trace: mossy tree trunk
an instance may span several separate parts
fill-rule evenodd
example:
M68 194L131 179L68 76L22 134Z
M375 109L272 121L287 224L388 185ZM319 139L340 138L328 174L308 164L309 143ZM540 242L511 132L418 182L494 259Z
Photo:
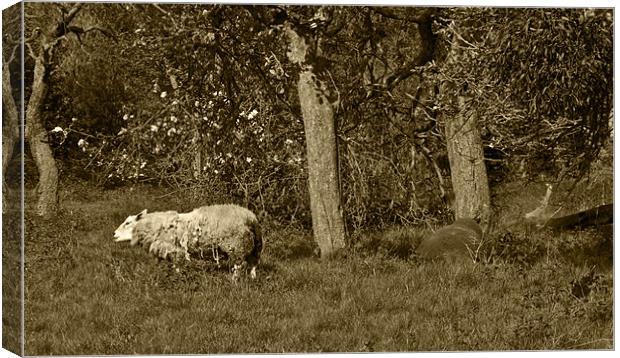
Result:
M338 157L333 108L326 95L328 87L313 72L313 63L306 63L308 47L304 38L288 27L286 31L289 39L290 50L288 54L289 60L301 66L298 83L298 92L304 124L306 142L308 166L309 188L314 237L321 251L321 258L328 258L345 246L345 228L341 203L340 180L338 165Z
M2 135L2 167L3 175L6 176L8 165L14 153L14 149L19 137L19 114L15 100L13 96L13 89L11 84L10 67L11 60L3 60L2 91L3 95L2 100L4 109ZM4 177L2 179L3 201L3 213L8 209L7 205L12 204L7 202L7 198L9 198L8 188Z
M48 90L48 84L46 80L47 64L43 54L35 58L34 77L32 87L32 91L28 102L25 119L26 125L26 139L29 143L32 156L37 166L39 177L39 181L37 187L37 196L36 213L41 216L46 217L50 217L56 212L58 204L58 197L57 193L58 181L58 169L51 149L48 143L48 136L44 126L41 110L44 101Z
M2 17L3 21L2 26L2 103L3 109L2 132L2 168L3 176L2 180L3 206L3 213L9 211L8 208L19 208L18 200L12 196L6 182L7 172L8 166L14 154L14 149L19 140L20 132L19 128L20 124L20 115L17 102L14 96L16 92L14 86L17 79L21 85L21 55L23 33L22 28L22 8L21 4L16 4L2 11Z
M466 218L472 218L477 220L486 232L488 231L491 219L490 193L483 150L483 145L479 128L478 113L469 107L467 89L455 84L451 79L447 79L439 86L446 105L441 118L444 124L451 178L455 198L453 206L455 213L455 219ZM454 39L445 62L442 64L445 68L456 66L459 58L460 45L458 39Z
M29 144L31 153L38 169L39 179L37 186L37 197L36 212L39 216L50 217L56 213L58 206L58 169L51 148L48 143L48 135L44 125L42 110L47 94L49 86L49 75L52 65L54 52L60 42L70 33L83 34L89 31L77 26L70 26L73 21L82 8L83 4L73 4L69 11L62 11L62 16L45 31L36 28L31 37L27 40L28 52L35 62L30 96L27 104L25 116L25 139Z
M14 88L22 85L21 61L22 37L23 3L17 3L8 8L2 10L2 64L3 68L2 81L2 104L3 108L2 129L2 167L3 171L2 186L3 193L2 216L2 347L20 356L25 355L23 341L22 300L21 293L24 287L24 278L22 274L23 260L22 254L23 244L21 239L23 235L23 213L21 209L21 190L10 190L5 179L8 175L9 164L14 154L14 149L20 138L20 121L19 102L14 95L21 94L20 88Z
M490 198L488 181L484 159L483 148L476 113L467 109L467 102L465 98L457 95L456 102L458 111L456 115L445 119L445 129L452 184L455 196L454 207L456 219L465 218L471 218L478 219L482 227L488 227L491 213L490 208Z

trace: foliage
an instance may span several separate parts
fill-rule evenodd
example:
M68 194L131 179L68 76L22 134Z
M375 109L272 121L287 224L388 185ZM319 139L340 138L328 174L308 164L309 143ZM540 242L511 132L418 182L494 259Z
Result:
M429 15L428 9L404 8L387 9L370 7L359 9L343 8L339 14L347 25L333 36L324 40L324 56L329 59L331 80L339 93L336 114L340 143L341 170L345 195L344 204L351 225L355 228L386 225L396 223L416 224L444 214L446 188L444 177L448 175L447 167L439 162L446 150L430 105L424 101L421 94L425 86L420 75L427 45L422 35L424 24L419 18Z
M268 25L268 19L278 16L279 7L257 7L182 5L149 5L133 4L112 8L90 7L91 11L112 28L117 28L117 42L103 45L89 44L87 57L74 48L55 75L49 129L62 128L62 134L55 140L58 157L73 158L102 184L112 186L134 181L161 183L205 197L219 197L237 200L281 218L298 218L308 223L303 127L295 90L296 69L285 61L285 48L279 25ZM338 23L351 24L329 36L322 35L321 53L327 66L319 71L340 95L336 113L340 136L343 185L351 226L356 227L371 224L425 220L442 205L437 199L438 188L433 178L444 174L431 165L432 153L442 146L438 138L420 139L416 135L428 127L426 118L409 118L407 113L414 109L406 96L414 84L404 82L392 90L396 97L372 82L382 82L390 73L390 67L416 54L416 28L411 21L394 20L368 8L356 9L326 7ZM292 21L304 22L323 11L314 7L290 7L285 9ZM365 28L369 20L386 34L386 38L373 37L373 32ZM363 49L354 59L346 55L356 48ZM415 12L402 11L403 16L414 16ZM404 47L392 53L394 43ZM110 18L110 13L119 13L119 19Z
M352 238L352 249L356 255L365 256L382 257L388 259L412 259L416 257L415 250L424 238L427 233L416 228L411 227L407 228L403 227L390 227L368 232L360 232Z
M486 131L486 146L505 153L508 158L519 163L531 174L543 171L553 174L566 171L579 174L584 174L610 136L609 127L612 106L613 78L612 12L607 9L523 9L479 8L446 10L443 14L443 21L450 24L439 30L449 42L458 44L458 56L449 68L442 68L442 78L452 79L467 97L470 108L479 114Z
M66 163L66 172L80 174L108 188L141 181L170 187L171 192L191 192L195 198L234 201L281 219L298 220L309 226L303 125L296 93L297 68L286 61L286 48L281 29L283 21L289 21L310 39L318 74L330 87L337 128L344 211L350 228L431 222L452 216L446 205L450 192L442 124L436 120L437 113L446 110L444 97L435 90L444 78L457 82L467 96L470 109L478 112L484 126L485 151L492 181L513 179L506 171L520 166L529 173L556 173L564 168L583 168L596 157L602 140L608 138L610 47L609 12L605 10L501 9L447 9L310 6L241 6L190 4L88 4L78 18L77 24L96 23L109 27L115 34L114 41L93 33L79 40L71 34L59 50L47 107L47 126L58 157ZM462 37L458 60L450 67L442 66L448 39ZM33 15L27 27L45 26L45 14L56 9L44 4L31 4Z

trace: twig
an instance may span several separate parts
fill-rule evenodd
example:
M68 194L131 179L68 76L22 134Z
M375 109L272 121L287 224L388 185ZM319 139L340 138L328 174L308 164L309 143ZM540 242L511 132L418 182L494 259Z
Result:
M31 57L36 60L38 57L35 53L30 44L31 43L25 42L26 47L28 48L28 52Z
M116 42L118 42L118 40L114 33L111 30L104 27L97 26L95 25L96 26L91 26L87 28L83 29L81 29L83 34L85 34L92 31L97 31L101 33L107 37L111 38ZM74 28L73 26L72 29ZM78 37L79 39L79 34Z
M8 61L9 65L15 59L15 55L17 48L19 48L20 43L17 43L13 48L11 52L11 54Z
M442 198L445 198L445 191L444 187L445 185L441 171L438 165L435 160L431 154L430 150L424 146L420 145L423 151L423 155L426 157L427 161L431 163L434 169L436 174L439 181L439 187L441 194Z
M74 132L81 135L91 138L98 138L98 137L87 133L70 128L67 128L67 131ZM105 138L111 138L114 136L102 136Z
M336 110L336 114L337 114L340 107L340 92L332 76L330 71L326 71L329 76L336 92L337 94L337 100L335 104Z
M170 13L166 11L157 4L152 4L154 7L169 17L173 24L176 29L178 29L176 22L173 17Z

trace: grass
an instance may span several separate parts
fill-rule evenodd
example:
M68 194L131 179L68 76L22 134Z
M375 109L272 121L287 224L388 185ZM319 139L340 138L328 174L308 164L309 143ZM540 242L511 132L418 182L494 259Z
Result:
M127 216L146 208L153 210L173 209L184 211L199 205L182 197L162 197L163 191L147 187L102 191L77 183L63 186L62 210L54 221L46 222L26 215L26 355L92 355L315 352L431 351L590 349L613 349L613 297L612 258L599 233L585 232L556 235L548 232L518 233L497 237L483 262L427 262L418 260L414 250L424 234L413 228L393 228L355 234L353 247L339 259L322 262L312 254L315 247L309 232L299 228L269 223L264 227L265 247L258 279L233 284L226 269L207 263L194 262L175 271L168 262L159 262L141 249L113 242L112 232ZM585 252L581 257L570 253Z
M18 203L20 199L14 194L17 192L8 190L3 194L9 194L4 197L3 207L2 228L2 323L3 327L2 342L2 347L17 354L21 352L21 309L20 262L21 254L20 237L21 217Z

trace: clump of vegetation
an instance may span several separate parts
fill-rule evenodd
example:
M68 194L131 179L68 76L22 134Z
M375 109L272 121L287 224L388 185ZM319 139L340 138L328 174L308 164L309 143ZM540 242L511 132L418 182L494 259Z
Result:
M547 252L547 246L544 241L547 239L546 235L530 235L526 233L516 232L505 232L490 240L490 244L487 249L491 260L501 260L513 264L528 266L528 267L539 261Z
M316 243L312 238L308 231L300 227L276 225L268 225L264 234L265 250L269 256L277 260L292 260L306 258L318 257L317 253L318 247Z
M415 250L428 231L412 227L403 227L393 226L380 230L376 230L358 233L352 240L351 247L354 253L365 256L378 256L386 258L411 259L415 257Z

